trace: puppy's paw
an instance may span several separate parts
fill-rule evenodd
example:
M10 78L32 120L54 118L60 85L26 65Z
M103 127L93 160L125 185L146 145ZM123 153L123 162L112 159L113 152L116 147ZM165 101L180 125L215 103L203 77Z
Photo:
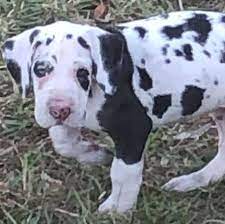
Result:
M192 174L180 176L181 177L176 177L172 179L164 185L163 184L162 189L170 191L177 191L184 192L188 191L193 190L200 187L205 185L203 179L203 178L200 174L196 175L197 174L193 173Z
M108 213L117 212L118 214L122 214L127 212L132 208L134 204L133 202L129 202L129 197L127 202L126 200L126 197L121 198L124 200L116 200L111 194L106 201L101 204L98 209L99 212L102 213Z

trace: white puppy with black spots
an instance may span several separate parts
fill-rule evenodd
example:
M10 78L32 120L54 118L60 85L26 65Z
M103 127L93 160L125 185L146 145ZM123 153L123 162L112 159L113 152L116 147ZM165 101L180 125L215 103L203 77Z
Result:
M53 24L41 27L35 27L7 40L3 46L3 55L10 73L20 87L21 93L26 96L32 84L35 96L35 117L40 126L48 129L56 151L62 155L77 158L80 162L93 163L102 163L111 161L111 154L105 149L80 140L80 127L85 127L96 131L100 130L108 133L114 141L116 153L113 159L111 170L112 190L111 195L99 208L100 212L111 211L124 212L131 208L136 201L142 181L143 161L143 152L146 141L151 130L172 121L211 112L218 128L219 138L218 153L214 159L202 169L191 174L175 178L164 185L165 189L181 191L185 191L206 185L223 177L225 173L225 112L223 108L225 104L225 15L220 13L197 11L170 12L167 16L158 16L119 25L112 29L103 29L86 25L79 25L66 22L57 22Z

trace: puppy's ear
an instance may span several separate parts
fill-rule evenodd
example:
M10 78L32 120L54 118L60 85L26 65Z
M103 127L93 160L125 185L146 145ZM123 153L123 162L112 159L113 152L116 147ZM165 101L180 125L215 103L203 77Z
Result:
M36 28L30 29L25 31L20 34L6 40L3 45L2 48L2 54L8 70L16 84L18 85L20 93L22 94L23 98L27 96L32 86L32 83L30 71L31 57L33 49L32 50L32 45L35 39L39 34L41 29L38 27Z
M91 28L82 38L81 44L86 48L90 50L93 61L95 65L95 78L101 89L107 94L113 95L115 88L119 81L119 74L121 71L124 60L126 46L126 42L123 36L118 32L110 32L97 28Z

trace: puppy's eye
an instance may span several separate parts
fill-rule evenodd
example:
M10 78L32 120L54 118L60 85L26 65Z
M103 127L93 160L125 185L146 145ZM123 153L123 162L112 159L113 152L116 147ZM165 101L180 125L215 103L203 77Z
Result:
M78 68L77 74L77 78L82 88L86 91L88 90L89 84L89 78L88 80L89 73L87 69L81 68L79 70Z
M49 74L53 71L53 67L49 61L37 61L34 66L33 70L35 74L38 78L42 78L43 77L47 74Z

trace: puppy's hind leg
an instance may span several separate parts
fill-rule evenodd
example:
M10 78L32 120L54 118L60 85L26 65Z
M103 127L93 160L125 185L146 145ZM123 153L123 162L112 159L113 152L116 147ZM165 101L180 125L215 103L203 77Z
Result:
M179 177L174 178L167 183L163 186L163 189L168 190L183 191L187 191L192 190L199 187L207 186L210 182L214 182L222 178L225 174L225 108L221 108L216 111L216 112L212 113L212 116L216 124L216 125L218 132L219 139L218 146L218 152L214 159L210 161L207 165L200 170L192 173L188 175L184 175Z

